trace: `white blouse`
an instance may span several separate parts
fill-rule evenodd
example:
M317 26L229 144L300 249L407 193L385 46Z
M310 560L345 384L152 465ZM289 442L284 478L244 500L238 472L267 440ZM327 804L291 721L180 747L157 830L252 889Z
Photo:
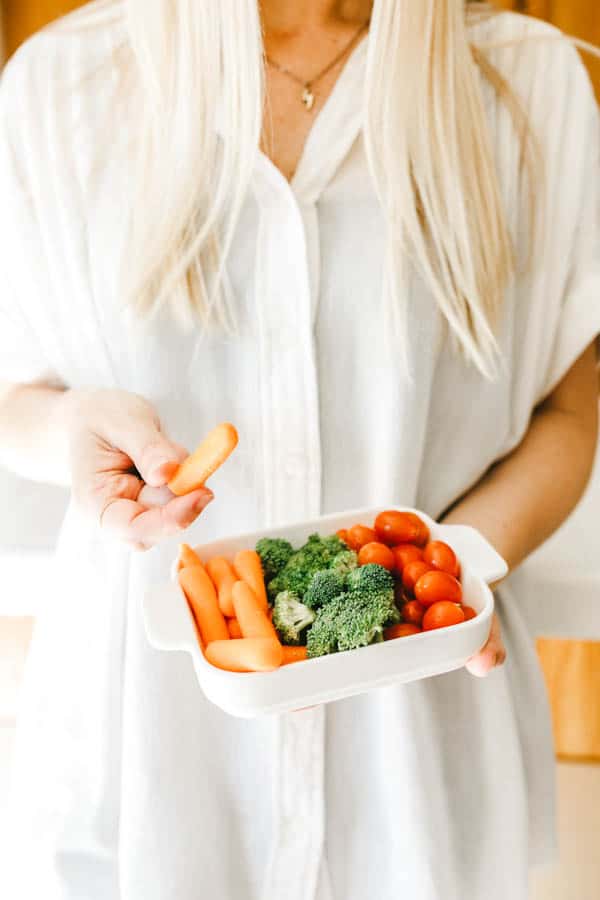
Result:
M105 385L142 393L154 404L169 435L190 448L217 421L232 420L240 430L240 448L211 484L217 499L188 533L189 543L363 505L398 503L417 505L436 517L524 436L532 411L600 330L599 122L590 83L574 49L547 25L507 13L477 26L473 39L533 38L489 51L526 107L547 159L542 195L546 229L541 264L508 293L500 337L507 364L504 376L490 384L454 354L433 300L416 274L406 297L414 381L404 379L382 313L384 224L366 164L358 98L364 77L366 41L356 48L314 125L291 185L260 152L227 266L239 323L234 336L183 334L166 315L144 326L124 314L116 277L125 235L131 169L126 150L133 118L119 105L113 51L124 39L124 26L93 5L28 42L8 66L1 88L0 165L0 378L24 381L43 379L77 388ZM71 505L62 528L55 569L35 631L24 695L13 796L11 860L18 865L12 900L197 900L396 900L527 900L527 867L552 852L553 766L548 712L536 657L509 581L497 599L510 654L507 665L482 682L462 671L293 714L248 721L228 717L202 697L188 657L154 651L145 640L139 600L146 585L166 579L176 540L139 556L111 541ZM482 84L502 189L515 241L523 236L517 145L508 114L487 84Z

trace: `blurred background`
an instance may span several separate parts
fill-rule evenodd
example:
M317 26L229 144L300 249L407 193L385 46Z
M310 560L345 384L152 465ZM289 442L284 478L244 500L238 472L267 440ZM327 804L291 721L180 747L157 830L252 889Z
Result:
M598 900L600 891L600 665L600 464L580 509L559 532L535 555L519 575L525 610L545 675L552 706L559 792L559 819L561 863L558 869L537 873L532 883L531 900ZM1 818L8 783L20 684L37 607L44 602L44 585L49 561L67 501L66 491L23 481L0 469L0 830L10 825ZM54 19L84 4L75 0L0 0L0 67L30 34ZM496 5L544 18L570 34L600 46L600 0L497 0ZM600 61L584 55L599 99L600 95Z

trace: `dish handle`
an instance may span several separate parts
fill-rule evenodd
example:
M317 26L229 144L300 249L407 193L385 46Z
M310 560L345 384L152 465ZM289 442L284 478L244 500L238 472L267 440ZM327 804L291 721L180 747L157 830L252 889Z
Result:
M160 650L172 651L176 650L193 652L196 640L190 614L186 603L181 600L180 589L177 583L170 583L149 588L145 593L143 599L143 617L147 636L151 645Z
M451 533L448 538L448 542L455 550L459 558L463 557L468 560L469 569L473 574L489 584L493 583L503 578L508 573L508 565L487 540L474 528L469 525L443 525L444 530L448 529Z

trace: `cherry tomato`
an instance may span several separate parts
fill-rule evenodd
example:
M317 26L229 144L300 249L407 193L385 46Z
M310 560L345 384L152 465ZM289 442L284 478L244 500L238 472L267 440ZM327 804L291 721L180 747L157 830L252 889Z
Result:
M477 616L477 612L470 606L462 605L461 607L465 618L465 622Z
M454 603L449 601L439 601L434 603L427 609L423 618L422 627L424 631L436 629L458 624L465 620L465 616L461 607Z
M409 591L413 591L418 580L426 573L431 571L430 565L422 560L417 560L408 563L404 568L402 575L402 582L405 589Z
M439 601L449 601L456 604L460 604L462 600L462 589L460 584L456 578L448 573L435 570L430 570L421 576L416 583L414 588L415 596L423 605L428 607Z
M425 611L425 607L417 600L412 599L406 602L402 607L401 614L404 622L420 626L422 622Z
M429 533L427 526L413 513L390 510L380 513L375 520L374 526L379 540L388 545L396 545L404 543L412 543L423 545L428 541Z
M423 552L423 558L435 569L447 572L453 576L458 577L459 571L458 561L454 552L449 545L441 541L432 541L427 544Z
M417 515L410 513L408 515L412 516L419 526L419 536L415 543L422 547L426 545L430 538L430 532L428 527Z
M396 559L396 573L401 574L405 566L410 562L423 559L423 553L421 549L413 544L405 543L392 547L392 551Z
M343 541L347 544L348 544L348 530L346 529L339 529L336 533L337 536Z
M363 525L357 524L348 529L346 542L351 549L358 551L366 544L378 541L378 538L374 530Z
M389 628L384 629L384 639L388 640L411 635L421 633L422 629L416 625L408 623L400 623L387 627Z
M395 566L395 558L390 548L378 542L374 541L366 544L360 548L358 556L358 562L360 566L368 564L378 564L391 571Z

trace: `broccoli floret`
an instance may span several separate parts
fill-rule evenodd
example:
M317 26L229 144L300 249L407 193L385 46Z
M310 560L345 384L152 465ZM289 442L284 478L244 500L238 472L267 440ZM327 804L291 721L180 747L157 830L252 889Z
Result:
M314 622L307 632L307 658L313 658L337 652L338 648L338 632L340 612L345 601L345 595L340 595L319 609Z
M343 551L347 550L348 548L344 541L336 534L324 538L320 538L319 535L310 536L318 538L321 543L332 557Z
M346 549L336 554L331 563L331 570L339 575L344 579L352 571L358 567L358 557L356 552L350 549Z
M351 590L357 590L361 592L368 591L380 591L394 588L394 579L390 572L382 566L375 564L368 564L357 568L350 572L347 579L348 588Z
M394 601L394 581L390 573L381 566L371 564L350 572L346 580L350 590L334 598L318 609L316 619L308 633L307 642L308 657L314 657L365 646L383 639L384 626L400 621L400 615Z
M341 594L344 589L344 579L332 569L324 569L315 573L312 577L307 590L303 598L305 605L312 609L317 609Z
M301 597L306 593L311 579L314 573L320 570L328 568L337 554L346 547L337 534L323 539L317 534L312 534L305 545L291 555L284 567L268 585L269 597L274 598L280 591L289 590Z
M399 617L398 611L394 604L393 590L385 590L374 592L362 592L357 590L347 593L345 603L336 620L338 650L343 651L369 645L374 642L382 640L384 627L394 621L398 621Z
M290 542L286 540L278 538L261 538L256 545L256 551L260 557L265 578L268 581L274 578L284 567L293 553L293 548Z
M276 596L273 611L273 623L283 643L287 645L297 645L301 643L304 631L315 620L315 613L301 602L298 596L289 591L283 591Z
M395 597L392 598L390 617L386 620L385 625L386 626L399 623L402 621L402 617L398 607L395 601Z

